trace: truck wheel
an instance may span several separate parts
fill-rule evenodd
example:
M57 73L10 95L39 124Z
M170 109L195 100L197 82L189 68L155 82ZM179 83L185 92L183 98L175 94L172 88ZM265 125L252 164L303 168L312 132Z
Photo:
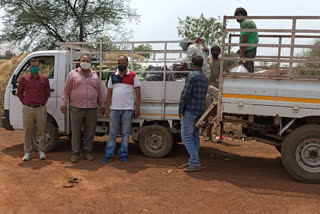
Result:
M160 125L149 125L151 126L146 126L142 128L139 139L139 146L143 154L148 157L157 158L162 158L166 156L171 152L173 145L173 139L172 135L167 128L164 127Z
M47 152L51 151L59 140L59 135L58 130L55 126L55 125L50 122L47 122L47 128L45 138L46 138L45 143L45 151ZM39 133L36 127L33 132L33 148L35 151L39 151Z
M295 178L299 181L307 183L320 183L320 125L304 125L306 126L299 127L286 137L282 145L282 151L281 156L283 164L287 171Z

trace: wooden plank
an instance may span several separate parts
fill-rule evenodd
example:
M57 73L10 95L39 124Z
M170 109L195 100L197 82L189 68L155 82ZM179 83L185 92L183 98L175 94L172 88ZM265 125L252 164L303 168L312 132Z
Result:
M196 123L195 126L197 128L199 128L209 122L208 119L209 116L217 116L217 103L216 101L212 103L211 103L204 113L203 114Z

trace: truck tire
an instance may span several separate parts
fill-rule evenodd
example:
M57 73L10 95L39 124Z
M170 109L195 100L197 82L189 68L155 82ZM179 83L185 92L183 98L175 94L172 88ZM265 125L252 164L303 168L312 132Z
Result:
M58 141L59 143L59 135L58 130L55 125L48 121L47 124L46 136L44 137L46 138L45 143L45 148L46 152L52 151ZM33 139L33 148L35 151L39 151L39 134L37 128L35 128L33 132L32 141Z
M282 145L281 152L282 150L281 156L282 162L289 174L299 181L306 183L320 183L320 125L305 125L296 129L286 137Z
M139 138L139 146L143 154L148 157L157 158L162 158L168 155L171 151L173 147L173 139L172 135L166 127L159 125L150 125L142 128Z

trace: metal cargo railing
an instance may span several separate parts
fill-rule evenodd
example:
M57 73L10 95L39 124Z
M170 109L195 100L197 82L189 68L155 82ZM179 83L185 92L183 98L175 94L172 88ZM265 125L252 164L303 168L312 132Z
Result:
M320 45L312 45L306 41L320 39L320 16L224 16L223 23L223 29L222 50L227 50L222 52L220 66L220 76L219 95L217 115L217 121L222 121L222 104L223 80L225 76L229 76L237 78L248 78L287 79L297 79L320 80L320 57L316 56L311 57L298 55L295 52L300 49L320 49ZM225 61L250 61L268 63L273 63L272 72L268 73L231 73L225 66ZM256 22L261 21L268 22L266 21L279 22L284 21L289 22L289 25L284 26L284 28L263 28L263 25L257 25L257 29L228 28L227 23L237 19L250 19ZM264 53L268 49L275 49L276 53L273 55L259 54L254 58L241 58L238 56L232 56L232 48L237 47L245 47L257 47L258 51ZM271 39L276 39L276 42L272 43L245 44L232 42L232 39L240 36L241 32L258 32L259 38L260 40ZM316 21L317 23L316 28L308 29L299 28L298 26L299 22L311 22ZM299 73L302 70L319 71L319 75L310 76ZM312 68L301 66L301 65L311 64L316 65ZM267 68L269 66L257 66L256 69ZM302 44L297 44L296 39L303 40ZM289 49L289 53L285 55L283 49ZM284 41L286 39L290 41L285 44ZM282 65L287 64L287 66Z

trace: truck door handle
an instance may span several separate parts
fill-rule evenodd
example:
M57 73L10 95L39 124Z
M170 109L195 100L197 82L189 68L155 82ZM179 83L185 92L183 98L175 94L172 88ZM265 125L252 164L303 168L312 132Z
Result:
M50 89L50 92L54 92L55 90L54 89Z
M17 89L12 89L12 94L15 95L16 95Z

